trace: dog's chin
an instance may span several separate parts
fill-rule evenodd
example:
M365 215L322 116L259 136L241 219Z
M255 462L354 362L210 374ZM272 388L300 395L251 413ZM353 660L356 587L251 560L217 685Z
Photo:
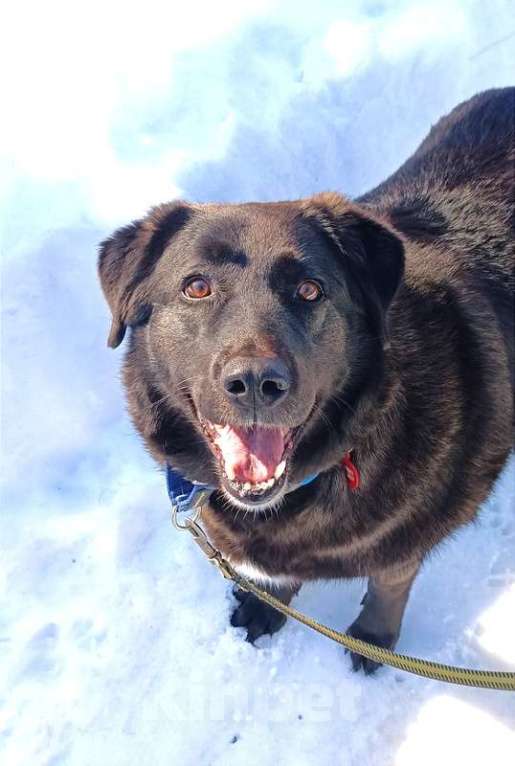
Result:
M286 468L281 477L270 482L270 486L255 487L246 485L236 481L232 481L223 473L220 482L220 487L231 504L239 508L247 511L262 512L277 507L281 502L287 492L288 483L287 470Z

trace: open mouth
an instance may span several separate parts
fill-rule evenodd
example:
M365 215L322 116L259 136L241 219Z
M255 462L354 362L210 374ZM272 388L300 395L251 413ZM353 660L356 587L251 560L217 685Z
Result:
M200 417L202 429L219 464L223 487L235 502L246 507L268 505L281 494L286 482L288 463L293 447L295 430L257 425L249 428L216 424Z

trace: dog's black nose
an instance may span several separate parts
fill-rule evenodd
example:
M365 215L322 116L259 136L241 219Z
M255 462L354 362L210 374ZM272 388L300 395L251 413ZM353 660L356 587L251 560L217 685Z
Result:
M232 359L223 367L222 380L225 393L228 399L233 403L243 407L253 407L258 404L272 407L285 398L291 385L291 378L286 364L278 358L242 357Z

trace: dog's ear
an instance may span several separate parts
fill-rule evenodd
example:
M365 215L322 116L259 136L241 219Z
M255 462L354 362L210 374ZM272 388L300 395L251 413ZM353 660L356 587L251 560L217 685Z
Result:
M386 223L379 220L365 209L348 201L337 193L322 193L303 202L303 216L315 224L325 237L340 253L369 305L382 333L384 333L386 312L394 296L402 278L404 270L404 247L401 239Z
M107 344L113 349L120 345L124 337L127 325L134 325L145 320L150 314L151 306L145 302L145 284L170 241L184 226L193 214L193 207L184 202L178 201L153 208L146 218L132 223L118 230L101 244L99 250L98 269L101 286L112 313L112 322Z

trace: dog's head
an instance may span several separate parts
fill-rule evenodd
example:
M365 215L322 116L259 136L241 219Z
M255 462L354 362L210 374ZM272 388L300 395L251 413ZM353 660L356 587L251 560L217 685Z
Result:
M218 485L234 505L258 510L276 504L310 472L324 470L338 462L345 444L345 422L381 374L383 344L387 329L386 314L403 273L403 246L396 234L370 214L336 194L322 194L305 200L265 204L203 205L174 202L153 209L146 218L117 231L101 245L99 267L101 283L113 316L108 343L112 348L121 344L128 326L133 332L124 368L132 418L157 459L169 461L190 479Z

